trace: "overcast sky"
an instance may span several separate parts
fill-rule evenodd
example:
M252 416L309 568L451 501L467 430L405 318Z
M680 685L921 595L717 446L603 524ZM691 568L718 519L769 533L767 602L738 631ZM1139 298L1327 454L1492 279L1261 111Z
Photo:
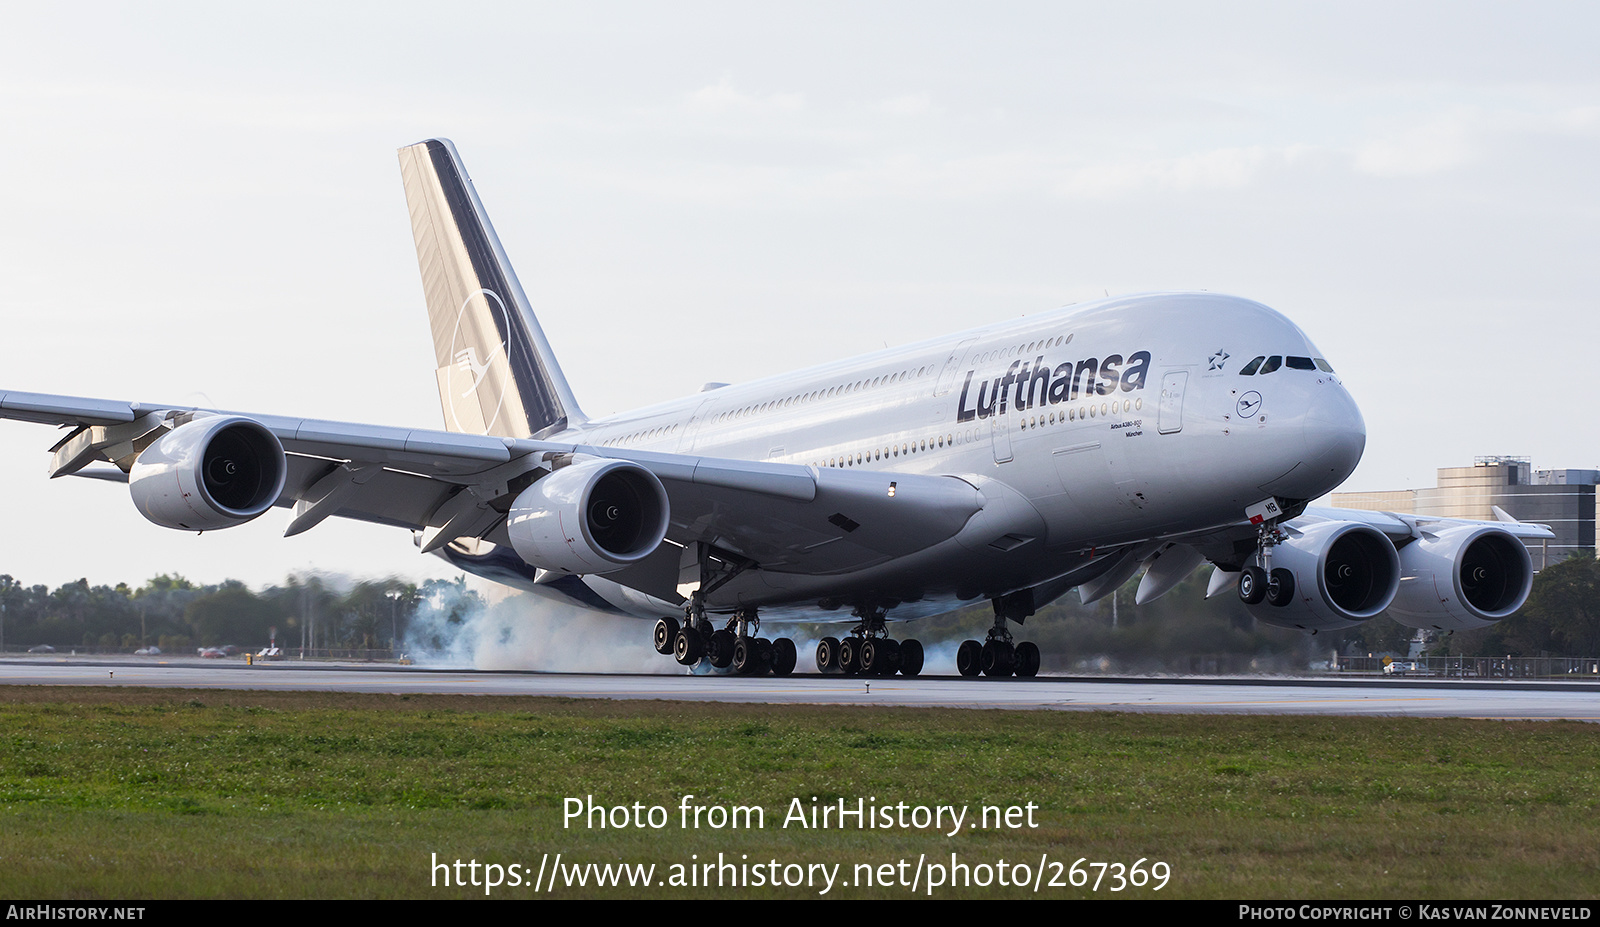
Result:
M394 149L432 135L454 139L587 412L611 413L684 393L1114 293L1203 288L1257 298L1298 321L1340 372L1368 419L1367 456L1345 489L1429 487L1437 469L1487 454L1529 454L1537 467L1600 467L1592 414L1600 199L1600 9L1591 4L573 4L5 4L0 59L0 388L178 403L399 425L441 426L428 332ZM366 576L450 574L400 531L333 522L284 541L285 512L199 538L146 524L117 484L43 478L50 428L0 423L1 571L29 583L142 581L158 571L263 584L308 568Z

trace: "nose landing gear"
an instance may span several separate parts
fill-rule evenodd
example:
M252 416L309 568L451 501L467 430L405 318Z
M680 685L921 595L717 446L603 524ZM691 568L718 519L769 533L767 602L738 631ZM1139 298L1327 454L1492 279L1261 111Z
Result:
M1248 564L1241 570L1238 582L1238 596L1246 605L1257 605L1264 601L1276 607L1283 607L1293 602L1295 593L1294 575L1291 570L1271 567L1272 548L1286 539L1286 534L1277 526L1277 519L1262 520L1258 527L1258 546L1255 564Z

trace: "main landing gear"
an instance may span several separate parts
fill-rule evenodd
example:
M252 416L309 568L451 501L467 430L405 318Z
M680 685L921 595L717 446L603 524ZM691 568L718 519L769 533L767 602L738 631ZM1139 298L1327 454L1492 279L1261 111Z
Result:
M673 617L664 617L657 622L654 632L654 644L658 653L672 655L681 665L692 666L704 659L718 669L731 668L737 675L791 675L797 663L797 647L789 638L770 639L755 636L760 622L755 609L742 609L729 618L724 628L718 629L706 618L702 596L697 592L691 599L683 626Z
M994 622L983 643L973 640L964 641L957 650L957 669L961 676L968 677L983 675L992 677L1003 676L1033 677L1037 675L1040 665L1040 651L1036 644L1028 641L1015 644L1005 622L1009 619L1019 622L1034 613L1031 590L992 599L995 615Z
M1238 596L1246 605L1257 605L1264 601L1276 607L1286 606L1294 600L1295 591L1294 574L1291 570L1271 567L1272 548L1285 539L1275 520L1263 521L1258 530L1258 548L1256 556L1257 563L1247 565L1241 570L1238 582Z
M700 545L698 552L699 583L686 605L683 623L672 617L663 617L655 624L653 641L657 653L673 656L682 666L691 667L705 660L718 669L729 669L740 675L791 675L797 663L797 647L787 637L774 640L755 636L760 624L755 607L736 610L722 629L716 629L707 615L706 600L711 593L756 564L748 559Z
M885 609L859 607L852 613L862 621L845 638L825 637L819 642L816 653L816 662L819 673L889 677L897 672L907 677L920 675L924 661L923 645L915 639L896 641L887 636Z

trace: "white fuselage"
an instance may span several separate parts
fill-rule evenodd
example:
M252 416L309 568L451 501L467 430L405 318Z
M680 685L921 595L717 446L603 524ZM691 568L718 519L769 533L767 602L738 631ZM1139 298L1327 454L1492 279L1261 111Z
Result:
M1255 302L1203 292L1125 297L1069 308L712 391L588 423L556 437L582 444L812 466L954 476L972 483L1031 540L1010 551L953 539L917 554L854 572L824 577L757 571L730 584L713 602L760 606L775 617L800 617L816 606L873 595L895 604L895 618L937 613L968 599L999 595L1059 576L1092 549L1147 541L1239 524L1245 507L1268 497L1307 501L1336 487L1358 462L1366 435L1359 410L1326 363L1242 376L1240 370L1256 356L1321 360L1320 351L1284 316ZM663 604L591 577L587 584L615 605L640 614L658 614Z

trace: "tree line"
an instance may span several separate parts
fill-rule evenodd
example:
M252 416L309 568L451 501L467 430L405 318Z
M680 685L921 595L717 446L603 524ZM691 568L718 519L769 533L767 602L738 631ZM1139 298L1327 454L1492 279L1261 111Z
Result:
M256 591L235 580L203 586L165 573L136 588L124 584L91 586L86 578L51 589L0 575L0 647L16 652L36 645L126 651L151 645L173 653L229 644L253 651L267 645L272 629L282 649L386 650L405 646L444 651L454 630L485 604L461 577L418 584L395 579L342 583L317 576L292 576L284 583ZM1021 636L1060 652L1103 655L1132 663L1201 654L1227 654L1286 664L1328 658L1334 655L1405 654L1416 631L1382 616L1344 632L1313 635L1259 625L1231 592L1208 600L1203 597L1210 571L1201 569L1166 596L1141 606L1133 605L1134 582L1096 603L1083 606L1072 592L1028 618ZM1433 637L1429 653L1469 656L1600 656L1600 560L1580 554L1537 573L1529 600L1519 612L1490 628ZM992 620L986 603L955 613L917 622L913 633L924 641L978 636Z
M419 618L458 624L482 603L476 593L466 589L464 576L452 581L430 579L420 585L393 579L342 584L319 577L291 577L283 584L256 591L233 579L210 585L195 584L177 575L160 574L139 587L92 585L85 578L50 589L43 585L25 585L9 575L0 574L0 648L16 651L39 645L100 650L129 650L156 645L164 652L181 653L204 647L237 646L248 651L266 647L274 630L279 648L388 650L407 640Z

